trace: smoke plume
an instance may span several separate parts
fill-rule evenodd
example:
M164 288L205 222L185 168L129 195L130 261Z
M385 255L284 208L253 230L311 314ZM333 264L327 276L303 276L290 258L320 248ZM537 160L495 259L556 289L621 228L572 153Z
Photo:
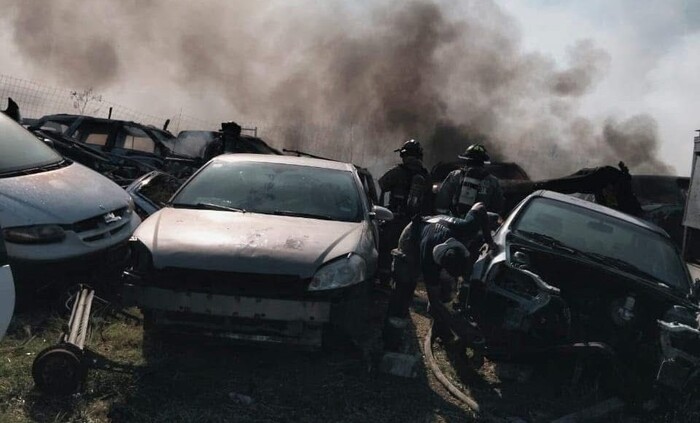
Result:
M380 169L397 159L393 152L405 139L415 138L426 144L426 164L453 159L471 142L483 142L497 159L517 161L535 178L568 174L584 166L626 162L633 171L668 172L672 169L655 158L658 148L656 125L650 116L614 117L600 123L579 115L579 102L604 76L611 58L589 40L571 46L568 65L562 68L547 56L523 52L514 21L490 1L402 0L354 3L350 2L254 2L215 0L200 2L98 0L88 3L71 0L0 2L6 12L0 19L13 33L14 43L34 73L73 86L107 90L125 86L157 87L160 93L149 100L162 106L173 103L209 120L234 120L260 123L262 136L275 143ZM148 110L148 103L131 106Z

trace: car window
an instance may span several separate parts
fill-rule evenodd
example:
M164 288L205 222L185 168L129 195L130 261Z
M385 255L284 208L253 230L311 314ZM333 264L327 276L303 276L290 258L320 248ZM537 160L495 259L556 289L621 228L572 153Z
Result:
M0 174L7 173L29 169L61 162L64 159L57 153L25 129L4 114L0 112Z
M52 129L61 133L65 133L68 129L70 126L64 123L53 121L47 120L49 121L46 121L41 124L41 128L48 128Z
M118 135L115 144L115 148L120 148L129 150L133 150L151 153L155 153L155 143L145 131L139 128L131 126L124 126Z
M112 129L112 125L108 123L103 122L84 120L72 135L72 137L81 142L93 145L101 146L105 146L106 144Z
M173 201L173 205L192 206L202 203L214 204L226 207L240 208L250 212L322 218L341 221L361 221L363 214L362 204L354 173L347 171L278 163L248 162L213 162L194 177L180 192Z
M148 199L156 205L160 205L168 201L181 185L180 181L176 178L167 174L160 173L152 178L138 190L138 193Z
M595 253L622 260L632 265L669 285L687 291L687 277L680 256L669 240L655 232L611 216L571 204L544 198L538 198L531 201L520 215L513 229L543 234L554 238L578 250Z

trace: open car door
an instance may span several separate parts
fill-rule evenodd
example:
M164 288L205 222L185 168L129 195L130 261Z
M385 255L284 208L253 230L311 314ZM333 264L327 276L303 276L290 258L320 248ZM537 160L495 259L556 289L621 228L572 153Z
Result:
M0 230L0 340L4 337L13 315L15 302L15 290L13 278L10 268L7 254L1 229Z

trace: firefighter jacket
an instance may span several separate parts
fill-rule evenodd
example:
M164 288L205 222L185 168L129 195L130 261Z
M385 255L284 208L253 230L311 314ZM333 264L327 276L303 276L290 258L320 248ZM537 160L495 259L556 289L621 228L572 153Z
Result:
M407 213L407 203L411 189L412 182L415 175L419 175L425 178L425 191L429 190L429 173L423 166L421 161L416 158L406 158L403 163L395 166L379 178L378 183L382 193L389 193L389 198L388 207L391 211L400 216ZM425 201L427 202L428 192L423 195Z
M458 217L463 217L476 202L483 202L489 212L501 214L504 204L504 196L498 179L481 167L459 169L451 172L441 185L435 201L435 205L438 213L448 213Z

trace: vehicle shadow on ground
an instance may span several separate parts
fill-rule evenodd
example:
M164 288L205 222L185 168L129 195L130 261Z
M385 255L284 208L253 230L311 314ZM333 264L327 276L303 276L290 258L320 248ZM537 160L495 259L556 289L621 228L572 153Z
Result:
M442 370L459 381L486 414L503 418L515 418L536 422L550 421L613 397L606 374L609 372L608 366L599 361L581 360L571 357L547 357L534 362L493 362L473 355L473 350L468 350L465 355L463 350L439 347L436 355Z
M427 369L421 362L416 379L402 378L369 370L366 354L360 348L347 347L321 352L300 351L281 346L273 347L224 345L220 342L180 337L164 341L145 337L143 348L146 366L135 375L126 395L112 405L108 416L115 422L160 421L164 422L269 421L311 422L324 421L395 421L399 422L462 421L471 418L469 413L436 393L430 386ZM414 325L410 328L411 350L421 352Z

